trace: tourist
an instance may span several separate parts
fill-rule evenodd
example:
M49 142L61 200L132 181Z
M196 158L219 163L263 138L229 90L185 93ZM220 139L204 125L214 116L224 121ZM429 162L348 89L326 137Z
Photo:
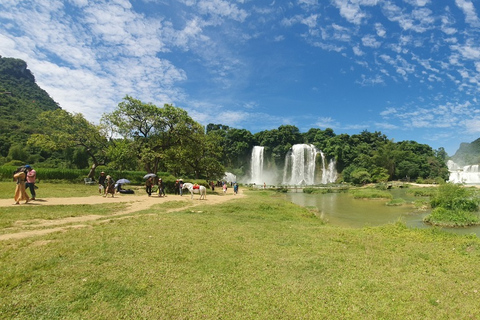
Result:
M227 189L227 183L225 182L223 182L223 186L222 187L224 195L225 193L226 195Z
M147 196L151 196L153 183L153 177L149 177L146 181L145 185L147 194L149 195Z
M30 165L26 165L25 167L27 170L26 182L25 187L28 188L31 194L31 200L35 200L36 194L35 188L36 188L35 184L36 180L36 172Z
M180 179L179 182L179 192L181 197L183 194L183 186L184 182L183 184L183 179Z
M107 175L105 182L105 192L104 197L106 197L109 192L112 196L113 199L115 192L115 182L110 175Z
M180 194L179 185L179 180L177 179L174 185L174 189L175 195L179 195Z
M99 187L99 192L101 195L105 194L105 181L106 179L105 172L102 171L98 179Z
M16 182L16 186L14 198L15 202L15 204L19 204L19 202L24 200L26 204L27 203L28 203L30 199L26 192L25 185L27 171L23 166L21 169L16 172L15 173L13 177Z
M164 184L162 180L162 178L160 178L158 182L158 191L159 197L166 197L165 191L164 188Z

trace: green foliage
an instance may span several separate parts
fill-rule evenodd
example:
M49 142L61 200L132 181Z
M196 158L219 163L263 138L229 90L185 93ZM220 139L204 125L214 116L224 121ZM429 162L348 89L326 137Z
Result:
M450 210L463 210L472 212L477 211L480 203L477 193L476 189L472 188L466 188L460 185L451 183L446 183L439 186L435 195L431 199L431 204L432 208L441 207Z
M478 207L480 203L476 189L472 188L466 188L461 185L448 183L446 183L439 186L435 195L431 197L430 205L433 209L431 213L423 219L424 221L431 224L450 227L474 225L479 224Z
M429 224L447 227L463 227L480 224L480 220L478 214L467 210L457 209L449 209L442 207L435 207L429 215L424 218L424 221Z
M393 195L390 192L376 189L372 188L363 188L359 189L351 189L350 192L356 200L357 199L393 199Z
M436 186L435 188L429 187L423 187L421 188L408 188L410 189L406 192L409 194L411 194L415 196L416 197L431 197L437 194L438 190L438 189Z
M405 204L407 202L402 198L395 198L385 204L388 206L401 206Z
M365 169L363 168L358 168L353 171L352 171L350 175L351 181L352 182L357 185L370 183L372 181L370 173Z

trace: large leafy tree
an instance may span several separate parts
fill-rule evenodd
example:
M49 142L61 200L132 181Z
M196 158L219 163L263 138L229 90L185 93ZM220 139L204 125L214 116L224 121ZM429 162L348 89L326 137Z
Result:
M63 150L74 147L80 147L89 157L91 164L90 171L88 177L94 178L95 174L95 169L100 165L105 165L107 161L106 153L108 146L108 140L102 132L99 127L86 120L83 115L78 113L73 114L61 109L43 112L39 115L37 120L40 125L41 133L32 134L27 143L50 151Z
M205 169L205 156L209 151L209 145L206 140L203 126L193 120L186 111L180 108L167 104L160 108L150 103L145 103L127 95L114 111L109 114L104 114L101 121L104 126L123 138L124 142L128 142L146 171L155 173L161 170L168 171L177 176L184 175L205 175L208 170Z

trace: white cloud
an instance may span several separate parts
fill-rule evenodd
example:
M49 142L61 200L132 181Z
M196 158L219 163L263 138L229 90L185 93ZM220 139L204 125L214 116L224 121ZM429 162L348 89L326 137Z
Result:
M468 0L455 0L456 5L463 11L466 17L465 16L465 21L471 25L475 27L476 27L480 26L480 21L476 13L476 11L472 2Z

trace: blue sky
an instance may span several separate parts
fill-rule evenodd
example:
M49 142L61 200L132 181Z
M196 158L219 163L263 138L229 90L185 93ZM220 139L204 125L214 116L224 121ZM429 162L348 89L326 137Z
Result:
M480 3L469 0L295 0L290 1L162 0L63 0L0 0L0 56L24 59L40 84L64 110L82 113L90 121L98 123L103 113L111 112L126 94L161 107L165 102L183 108L200 124L219 123L255 132L273 129L285 124L296 125L302 133L311 128L331 128L338 134L380 131L395 141L412 140L428 144L435 149L443 146L451 156L462 142L470 142L480 137L480 108L477 98L480 92Z

